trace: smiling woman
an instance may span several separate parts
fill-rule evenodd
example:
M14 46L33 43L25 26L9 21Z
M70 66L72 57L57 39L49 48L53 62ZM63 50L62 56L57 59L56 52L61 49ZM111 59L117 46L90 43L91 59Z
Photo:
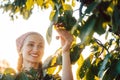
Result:
M28 20L24 20L20 15L19 18L15 20L14 21L10 20L9 14L7 13L2 14L2 9L0 12L0 37L1 35L0 44L1 44L0 47L1 51L0 49L0 59L6 59L10 64L10 66L16 69L18 54L17 54L15 41L18 36L23 33L30 31L35 31L41 33L45 39L46 34L46 31L49 25L49 18L48 20L49 14L48 15L49 11L50 10L44 11L34 10L33 15L31 15L31 16ZM54 51L55 51L57 47L54 47L60 45L57 43L59 42L54 39L56 38L53 38L53 42L52 40L51 45L48 45L46 41L46 39L45 41L46 45L45 43L45 53L49 53L50 54L54 53ZM44 60L44 59L49 55L45 54L43 58L43 62ZM52 45L54 41L54 46L52 46ZM55 34L52 35L55 36ZM43 15L44 13L44 17ZM44 22L43 20L44 18Z
M17 38L16 42L17 50L19 55L18 66L18 70L19 72L22 68L22 67L27 70L31 68L28 67L31 67L32 64L32 67L38 68L39 65L36 63L40 63L38 62L42 63L42 59L44 52L44 42L45 44L44 39L45 38L41 37L43 36L35 32L30 32L23 34L23 35L18 38ZM36 64L33 64L34 63Z

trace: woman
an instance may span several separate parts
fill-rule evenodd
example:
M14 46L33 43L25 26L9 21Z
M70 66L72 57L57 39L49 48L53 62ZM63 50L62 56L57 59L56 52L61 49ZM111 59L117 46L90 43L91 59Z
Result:
M26 33L19 37L16 41L17 50L19 54L18 66L18 70L19 72L22 71L28 71L32 68L38 70L38 68L40 73L39 74L40 78L37 80L45 80L45 78L40 76L43 75L42 72L41 67L42 69L41 65L42 67L42 61L41 61L44 54L44 52L45 42L43 38L39 33L33 32L30 32ZM72 43L73 39L72 35L64 29L56 29L57 33L58 32L60 40L61 40L62 54L62 80L73 80L72 70L71 69L70 56L69 52L70 54L70 47ZM47 78L46 80L48 80Z

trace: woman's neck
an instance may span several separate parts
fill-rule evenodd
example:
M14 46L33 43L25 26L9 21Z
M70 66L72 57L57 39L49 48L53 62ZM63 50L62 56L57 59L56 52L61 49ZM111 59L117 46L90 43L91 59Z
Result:
M35 62L23 61L23 69L29 71L32 67L34 69L38 69L39 65L39 63Z

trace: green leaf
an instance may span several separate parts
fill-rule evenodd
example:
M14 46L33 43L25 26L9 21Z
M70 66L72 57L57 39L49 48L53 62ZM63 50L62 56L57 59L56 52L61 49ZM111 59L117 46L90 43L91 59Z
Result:
M95 24L94 31L100 35L104 34L106 30L107 25L105 28L103 25L105 22L105 20L103 16L101 15L100 14L98 18L97 16L97 20Z
M4 70L4 74L16 74L16 71L12 68L7 68Z
M48 28L46 35L46 37L48 44L50 44L52 39L52 28L53 26L58 20L59 9L61 5L55 4L56 5L55 8L56 6L56 11L54 17L53 15L53 19L52 19L49 27Z
M72 49L71 47L70 55L71 63L73 64L79 59L80 55L80 54L84 48L83 46L81 49L80 45L76 44ZM58 54L56 61L57 66L58 65L62 65L62 55L60 54Z
M113 79L117 80L115 79L118 75L119 73L120 75L120 60L115 59L115 61L114 59L111 63L111 65L105 73L104 77L103 75L103 80L115 80Z
M42 66L44 70L45 69L47 68L50 67L53 57L51 55L48 57L47 58L44 62Z
M55 3L55 13L52 20L51 21L55 23L58 21L59 10L61 6L61 4L59 4Z
M62 55L60 53L57 57L56 64L61 65L62 65Z
M47 73L49 74L53 74L55 72L56 68L57 67L51 67L47 68Z
M64 22L64 25L65 29L69 31L72 29L76 22L77 21L75 17L73 17L73 10L68 10L64 11L64 16L63 14L64 20L63 24Z
M91 65L87 72L84 79L89 80L94 80L94 78L95 76L93 71L92 71L94 67L92 66Z
M16 80L29 80L26 73L24 72L22 72L18 74L16 78Z
M50 44L52 39L52 27L54 23L55 22L51 22L51 23L50 27L48 27L46 35L46 37L48 44Z
M80 56L78 60L77 61L78 66L76 74L77 78L77 80L80 80L79 71L84 61L84 59L81 53Z
M81 79L85 76L87 72L91 65L91 61L93 60L93 55L91 55L86 59L85 59L80 69L79 70L79 75Z
M83 46L81 49L80 45L75 45L71 50L70 55L71 63L73 64L79 59L81 51L82 52L84 48Z
M95 8L96 10L96 8L98 4L98 3L99 2L95 1L89 5L85 11L84 15L85 14L90 14Z
M8 74L4 74L2 80L15 80L15 76L13 75Z
M101 63L104 61L100 58L96 58L93 62L92 67L92 69L91 67L93 74L94 72L94 75L98 76L98 72L100 71Z
M81 42L81 44L87 44L90 40L91 39L94 32L93 29L95 26L96 20L97 22L95 15L91 15L93 16L90 16L83 27L81 28L79 38L80 36Z
M102 63L100 68L100 72L99 70L98 75L100 78L103 77L103 74L105 70L106 66L108 62L108 61L112 55L109 53L105 56L105 58Z
M118 30L118 26L120 26L120 12L118 8L116 7L115 6L112 18L113 26L113 32L116 32Z
M13 3L13 5L21 7L24 5L25 5L25 4L27 0L15 0Z

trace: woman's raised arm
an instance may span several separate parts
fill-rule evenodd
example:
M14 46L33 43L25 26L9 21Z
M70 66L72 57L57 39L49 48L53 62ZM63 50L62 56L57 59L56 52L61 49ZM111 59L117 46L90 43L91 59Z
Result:
M70 54L70 48L73 41L73 37L69 32L64 29L57 29L56 31L58 32L60 40L61 40L62 54L62 80L73 80L72 67L71 68Z

